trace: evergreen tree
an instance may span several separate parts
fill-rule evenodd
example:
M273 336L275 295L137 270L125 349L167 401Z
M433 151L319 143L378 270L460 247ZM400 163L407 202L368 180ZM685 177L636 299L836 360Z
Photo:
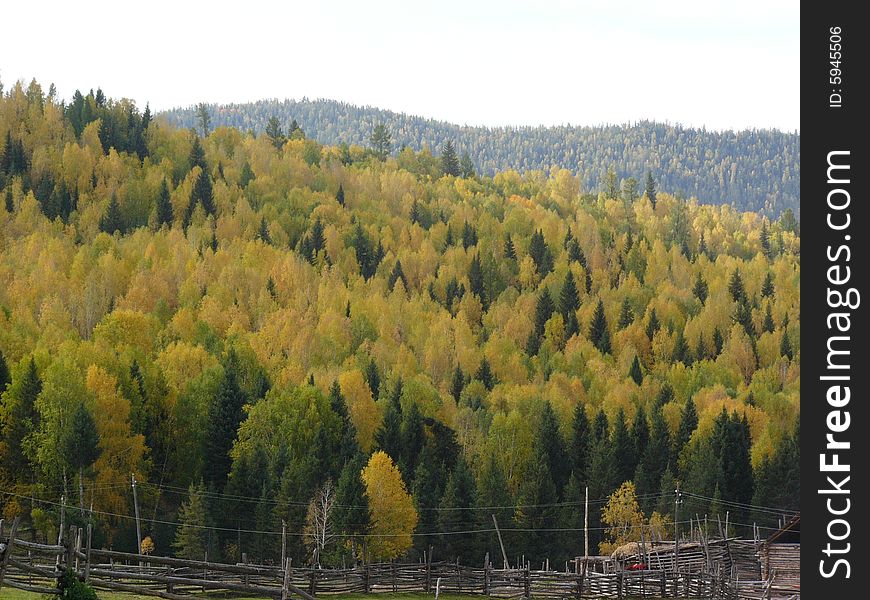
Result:
M342 394L340 386L335 380L330 388L329 395L330 406L333 412L338 415L342 422L341 438L338 442L338 447L333 449L332 454L334 458L336 466L342 468L346 463L354 458L357 454L362 453L356 438L356 428L350 416L346 400Z
M382 423L375 435L375 441L378 449L382 450L386 453L395 461L401 458L402 454L401 424L402 420L402 408L400 403L401 391L401 383L397 382L396 387L399 393L396 393L396 388L390 395L384 415Z
M733 301L741 303L746 300L746 292L739 269L735 269L729 281L728 290Z
M536 304L534 327L526 346L527 353L531 356L536 355L540 347L544 333L546 323L552 316L555 311L555 306L547 288L544 288L540 295Z
M325 245L325 237L323 224L319 216L318 216L312 225L310 238L314 253L317 253L324 249Z
M724 339L718 326L714 328L713 335L713 342L714 346L715 354L714 358L719 356L721 354L724 344Z
M189 222L197 203L200 204L207 215L214 215L216 211L213 194L213 189L211 179L206 171L202 170L197 177L190 195L190 201L187 211L186 222Z
M208 520L205 498L205 489L202 483L195 485L191 483L188 490L188 499L182 505L179 515L180 526L176 533L173 548L177 557L192 560L204 560L208 544L208 532L206 528Z
M7 185L5 192L5 208L8 213L13 213L15 208L14 204L14 200L11 186Z
M645 187L645 194L650 201L653 209L655 209L657 200L656 193L656 182L650 170L647 170L646 176Z
M508 483L503 470L499 464L494 453L490 453L483 466L477 488L476 507L477 505L477 523L490 523L493 514L501 527L507 527L511 523L513 515L512 511L509 507L516 502L509 490ZM495 565L499 561L493 557L501 556L500 548L497 535L493 532L481 534L480 539L483 551L488 551ZM503 532L503 541L509 545L511 533Z
M775 295L775 288L772 275L770 272L768 272L762 285L761 292L762 297L770 298Z
M203 137L207 137L211 130L211 116L207 105L201 102L197 104L196 109L197 120L200 126L200 130Z
M635 383L639 386L643 383L643 375L640 363L637 355L635 355L634 359L630 368L629 375Z
M388 279L388 286L391 291L393 290L397 281L401 280L405 290L408 291L408 286L407 281L402 269L401 262L397 259L393 269Z
M453 233L452 227L448 224L445 236L445 250L455 245L455 241Z
M571 465L559 427L558 420L548 400L544 405L540 420L536 437L534 442L538 450L544 458L556 489L557 493L560 497L571 471Z
M660 323L657 317L655 308L653 308L650 313L650 314L645 332L647 337L651 340L660 327Z
M458 404L465 385L465 376L460 366L457 364L452 375L450 387L450 393L453 398Z
M603 180L604 190L605 197L609 199L616 199L618 195L617 175L614 166L610 165L608 168Z
M669 382L665 381L662 385L658 394L655 400L654 407L659 408L674 400L674 392L673 388Z
M101 231L105 232L111 235L118 231L122 236L125 232L125 229L121 212L120 206L117 200L115 193L113 193L110 200L106 213L101 217L99 225Z
M335 196L336 200L340 206L345 207L346 205L345 192L341 183Z
M15 481L32 484L34 477L34 466L25 451L25 441L40 428L40 415L36 406L36 401L42 390L42 382L37 371L33 357L21 368L3 396L4 429L2 433L6 451L0 454L4 472Z
M505 234L504 249L504 253L505 257L511 260L515 261L517 257L515 247L510 234Z
M586 258L577 240L572 238L567 244L566 248L569 262L576 262L583 266L584 270L588 270Z
M476 229L466 220L463 226L462 237L463 248L467 250L478 243L478 238Z
M8 365L1 350L0 352L0 396L5 391L12 380Z
M267 136L275 148L280 151L283 147L287 140L282 127L281 127L280 122L276 115L272 115L268 120L265 130Z
M700 301L702 305L705 304L706 300L708 296L708 285L702 276L700 270L696 276L695 283L693 287L693 293L695 296Z
M692 362L688 344L686 341L682 330L678 330L677 333L672 356L672 362L682 362L685 366L690 366Z
M70 467L74 470L77 475L79 483L79 507L84 510L84 472L96 461L100 454L99 438L94 419L83 403L79 403L73 414L69 425L64 432L61 446L63 454L66 458Z
M218 490L222 489L231 467L230 452L240 424L244 416L243 407L250 400L240 385L240 375L238 361L235 350L231 349L223 363L224 375L217 393L210 405L207 426L208 432L205 443L207 460L203 470L205 482L211 489Z
M482 382L487 390L491 391L497 382L495 376L492 372L489 361L484 356L475 374L474 378Z
M364 372L364 377L372 393L373 398L375 399L379 398L381 381L379 370L375 361L374 358L371 358Z
M681 413L681 418L674 441L673 456L678 457L689 441L692 434L698 426L698 416L694 402L690 396L685 405Z
M366 488L361 476L362 471L368 462L364 454L358 454L345 464L336 485L335 505L333 511L333 522L340 537L353 540L355 546L362 541L362 537L368 533L370 516Z
M626 296L622 302L619 319L618 326L620 330L624 329L634 322L634 313L629 300Z
M266 244L271 244L271 238L269 234L267 223L265 217L261 217L260 225L259 225L257 237L261 240Z
M245 161L242 166L240 172L238 184L240 188L244 189L255 177L255 176L248 161Z
M785 357L789 359L789 360L793 360L794 356L793 350L788 333L787 327L786 329L784 326L781 340L780 351L780 355Z
M164 225L171 227L173 220L173 210L170 198L170 192L165 178L161 183L161 188L156 201L156 216L158 228Z
M738 301L733 320L737 323L741 325L749 338L754 341L756 334L755 327L752 316L751 308L748 302L744 300L739 302Z
M767 258L771 258L771 253L770 236L768 228L766 218L762 223L762 228L760 234L760 243L763 253Z
M463 178L472 178L476 176L476 172L474 164L467 150L464 150L460 159L460 173Z
M423 418L416 402L413 402L403 414L400 432L400 441L401 455L397 460L405 481L412 481L420 455L426 443Z
M620 408L617 414L613 429L612 440L616 482L618 484L632 479L636 468L636 461L634 445L626 423L624 410Z
M559 310L567 324L570 315L574 314L576 320L576 312L580 306L580 297L572 271L569 268L559 294Z
M529 254L535 264L538 274L543 278L553 270L554 262L552 254L544 239L542 231L539 229L532 235L529 248Z
M437 523L440 531L444 533L474 530L476 525L474 512L471 508L475 506L476 490L475 480L465 460L460 457L455 467L448 477L440 503ZM442 547L447 559L451 560L458 559L460 564L470 564L474 558L478 558L472 533L462 535L442 535Z
M190 170L198 166L201 170L206 171L207 167L205 160L205 152L201 144L198 136L194 135L193 138L192 145L188 160Z
M378 123L375 127L370 137L370 142L373 152L378 159L382 161L385 161L390 152L392 144L392 137L383 123Z
M647 513L655 507L655 500L648 494L654 494L659 488L665 472L670 462L670 438L669 429L661 409L656 407L651 414L651 423L648 442L644 448L637 447L639 460L635 478L637 493L642 506Z
M584 404L578 403L575 407L572 420L571 437L569 447L569 460L571 469L581 483L585 484L588 479L588 473L593 441L593 435Z
M597 434L592 447L587 485L589 486L589 498L607 498L619 484L613 445L607 431L607 418L601 410L596 418L595 430ZM590 549L596 553L598 544L601 539L601 511L591 510L589 516L590 540Z
M650 440L650 430L645 409L642 404L638 406L632 425L631 432L631 441L633 448L633 457L635 464L635 469L639 465L648 448Z
M441 166L442 174L457 177L460 175L461 171L460 163L455 150L451 141L448 139L443 148L441 158Z
M763 332L773 333L775 329L775 325L772 314L771 303L768 301L764 318L763 320L762 329Z
M611 350L610 336L605 316L603 303L600 299L593 315L592 321L590 325L589 335L589 339L602 354L609 354Z
M674 503L676 486L676 480L669 464L663 472L659 489L659 497L656 509L660 514L673 516Z
M532 453L525 471L525 475L520 482L516 500L517 506L514 519L517 528L523 530L523 538L526 543L526 558L538 563L548 557L552 548L550 542L551 534L541 530L554 528L558 518L558 511L556 505L558 501L557 491L548 467L548 461L540 447Z
M468 271L469 289L471 293L478 297L484 310L486 310L488 304L484 284L484 275L480 259L479 253L473 257Z
M439 513L438 509L445 482L442 476L443 465L437 465L434 458L433 452L427 444L423 449L420 455L411 488L414 504L419 516L416 532L422 535L415 538L415 546L420 553L427 550L433 539L432 534L440 530L438 523Z
M702 331L699 335L695 353L696 359L698 361L702 361L708 359L708 351L705 340L703 332Z

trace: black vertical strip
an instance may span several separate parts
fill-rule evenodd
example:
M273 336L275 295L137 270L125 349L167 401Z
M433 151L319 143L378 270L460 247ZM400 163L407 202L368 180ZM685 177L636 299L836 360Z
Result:
M870 468L867 384L868 370L865 306L858 304L856 294L865 291L870 265L868 260L867 167L866 139L868 132L863 114L868 105L863 82L867 72L867 23L857 15L860 3L819 2L802 4L801 47L801 199L802 309L800 349L802 374L801 405L801 591L804 598L867 598L867 493ZM849 465L849 471L823 470L821 462ZM849 350L849 354L830 354L829 346L838 351ZM829 447L828 433L839 446ZM850 167L829 169L829 161L840 167ZM853 306L835 305L847 302Z

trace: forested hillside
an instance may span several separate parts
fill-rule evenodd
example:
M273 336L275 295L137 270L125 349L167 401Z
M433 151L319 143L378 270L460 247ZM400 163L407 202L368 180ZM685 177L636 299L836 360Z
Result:
M479 176L448 143L440 154L392 149L383 134L374 148L325 145L273 122L267 135L218 126L204 136L153 118L129 102L108 100L100 90L63 102L34 84L12 86L0 100L0 452L0 502L4 515L24 514L27 530L40 539L52 537L61 502L68 506L68 523L95 518L96 542L128 551L136 547L130 476L135 473L144 535L154 552L232 560L278 560L282 522L287 524L294 563L415 557L432 545L438 558L479 564L485 551L500 557L491 516L502 526L509 555L558 562L582 552L583 488L589 487L592 552L631 539L673 535L674 487L685 491L681 516L730 513L730 522L741 530L753 522L774 528L782 510L798 508L797 454L800 369L800 236L790 213L778 220L672 196L657 169L631 194L612 183L600 191L564 169Z
M321 143L335 145L343 143L366 145L377 124L385 124L397 150L406 146L418 151L426 148L437 154L449 139L463 152L467 152L479 172L488 175L511 169L523 173L534 170L550 171L551 167L567 168L577 175L585 190L597 191L605 186L607 170L614 167L619 180L643 179L648 168L654 170L663 189L685 198L694 197L705 203L726 204L738 210L752 210L776 219L787 207L799 215L799 191L800 135L767 130L717 132L644 121L632 125L531 127L481 127L463 126L370 107L361 107L329 100L265 100L247 104L207 105L214 126L229 126L262 133L273 115L287 130L294 119L307 135ZM170 110L165 114L171 123L186 127L199 126L196 108Z

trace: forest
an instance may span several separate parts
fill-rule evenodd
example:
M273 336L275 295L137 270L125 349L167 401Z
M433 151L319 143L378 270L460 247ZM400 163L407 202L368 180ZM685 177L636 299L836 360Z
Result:
M800 233L791 210L776 218L670 194L655 164L630 186L610 169L602 187L564 168L480 174L452 139L433 150L397 149L388 126L376 127L365 142L324 145L273 114L262 133L211 124L209 107L202 107L195 128L180 128L125 99L111 100L100 89L63 100L34 81L0 89L0 501L4 518L20 515L34 540L55 537L57 521L95 524L95 544L130 551L138 545L134 508L141 512L142 551L213 560L277 561L284 527L295 564L340 564L356 560L418 559L430 547L437 558L479 565L485 552L501 557L493 522L499 523L508 555L558 562L583 553L584 498L588 487L590 552L607 552L624 541L670 537L689 517L728 516L734 533L775 529L781 515L799 508ZM683 493L678 522L674 524L675 488Z
M436 152L449 140L469 156L479 173L492 176L501 171L515 170L521 173L538 170L548 171L554 166L567 168L580 178L586 190L597 191L604 187L609 169L613 166L620 180L641 179L652 168L662 189L682 198L694 197L711 204L726 204L739 211L755 211L777 219L787 208L799 215L800 183L800 134L773 130L716 131L645 121L625 125L529 127L480 127L454 124L371 107L360 107L333 100L298 100L264 100L252 103L207 106L214 124L262 133L273 115L288 129L295 119L308 136L324 144L366 144L375 128L382 123L393 135L395 153L405 147ZM164 114L170 123L188 128L198 124L197 106L170 110Z

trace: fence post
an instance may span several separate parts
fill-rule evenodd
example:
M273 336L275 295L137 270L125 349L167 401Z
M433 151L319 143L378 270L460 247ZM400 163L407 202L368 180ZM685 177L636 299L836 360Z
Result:
M370 570L370 566L367 562L364 567L364 591L366 594L371 593Z
M243 552L241 556L243 565L247 567L248 563L247 553ZM249 585L249 576L247 572L246 571L243 577L243 582L245 586Z
M484 565L484 577L483 594L488 596L489 594L490 567L489 562L489 553L487 552L485 556Z
M309 592L313 597L316 593L316 587L317 569L313 567L310 574Z
M624 582L623 575L624 575L622 571L617 571L617 598L622 600L623 596L623 586Z
M426 556L425 574L424 591L427 593L429 593L431 589L431 574L432 552L432 547L430 544L429 550Z
M79 553L81 552L82 538L82 528L77 528L76 537L75 547L73 557L74 555L74 568L77 576L79 569Z
M86 559L84 577L86 583L88 583L90 578L91 553L92 539L92 524L88 522L87 531L87 542Z
M290 572L290 568L291 563L289 559L286 559L284 565L283 584L282 582L281 600L288 600L289 592Z
M661 572L661 586L660 591L662 598L666 598L666 577L665 572L663 569Z
M524 566L524 597L527 599L531 598L530 593L530 570L529 565L527 562Z
M9 541L5 550L2 563L0 563L0 589L2 589L3 581L9 560L10 560L14 547L15 536L18 528L20 517L16 516L13 522L9 538Z

